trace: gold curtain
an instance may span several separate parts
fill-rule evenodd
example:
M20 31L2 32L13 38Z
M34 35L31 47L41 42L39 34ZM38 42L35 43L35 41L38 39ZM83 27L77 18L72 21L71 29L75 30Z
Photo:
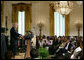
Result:
M13 4L12 7L12 23L18 22L18 10L19 10L17 5Z
M69 27L70 29L69 24L70 24L69 21L69 16L71 15L65 15L65 36L69 36Z
M55 9L54 11L54 5L52 4L50 4L50 19L49 17L50 23L50 36L54 36L54 13ZM65 15L65 36L69 36L69 15Z
M25 31L28 31L26 30L31 31L31 22L32 24L31 15L31 4L29 4L27 8L26 6L25 13Z
M25 31L30 30L31 32L31 21L32 23L31 18L31 4L28 4L21 3L17 4L13 4L12 7L12 23L17 22L18 22L18 11L25 11Z
M49 19L50 23L50 36L54 36L54 5L50 4L50 15Z

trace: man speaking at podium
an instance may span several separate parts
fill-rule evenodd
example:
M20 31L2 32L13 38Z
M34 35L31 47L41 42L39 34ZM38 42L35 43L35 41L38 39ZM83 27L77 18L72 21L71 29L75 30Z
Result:
M18 30L16 30L18 26L18 23L16 21L10 31L10 46L14 56L15 55L16 55L18 47L18 37L24 38L23 37L23 36L16 31Z

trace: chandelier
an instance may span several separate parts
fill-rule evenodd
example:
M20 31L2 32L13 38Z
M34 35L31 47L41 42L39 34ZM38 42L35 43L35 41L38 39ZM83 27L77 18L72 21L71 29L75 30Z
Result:
M73 3L69 1L56 1L58 2L54 2L54 6L55 10L56 11L61 14L66 15L67 15L72 11Z

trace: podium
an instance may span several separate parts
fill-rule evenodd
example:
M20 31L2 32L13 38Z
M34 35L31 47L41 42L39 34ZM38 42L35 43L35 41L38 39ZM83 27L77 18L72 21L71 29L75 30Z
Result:
M28 40L27 43L28 43L27 46L25 56L25 58L30 58L30 54L31 46L31 40Z
M33 37L33 33L30 33L27 35L23 37L27 40L27 46L25 56L25 58L30 58L30 54L31 46L31 40Z

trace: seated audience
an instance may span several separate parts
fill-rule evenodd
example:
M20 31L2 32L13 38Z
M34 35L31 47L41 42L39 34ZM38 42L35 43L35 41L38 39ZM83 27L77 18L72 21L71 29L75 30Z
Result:
M65 41L63 45L63 42L61 47L58 48L60 48L57 53L60 55L67 52L70 53L71 53L72 44L71 43L69 40L68 41L66 37L65 40L63 41Z
M58 36L60 37L54 36L53 40L53 44L50 39L53 37L48 36L46 39L46 36L44 36L40 39L42 40L39 40L39 36L35 38L37 38L37 43L35 43L39 45L37 45L38 47L37 49L41 48L40 47L44 47L48 49L46 50L48 50L50 55L52 55L54 56L50 58L61 59L82 59L83 57L83 46L81 42L80 44L82 45L79 45L79 41L83 41L82 38L83 37L73 37L67 36L69 37L65 36ZM31 53L32 53L31 57L32 59L35 58L37 59L38 57L38 56L34 54L33 55L33 50L36 51L35 49L30 50L32 51ZM37 56L37 57L33 57L36 56ZM77 40L76 41L76 39L77 39Z

